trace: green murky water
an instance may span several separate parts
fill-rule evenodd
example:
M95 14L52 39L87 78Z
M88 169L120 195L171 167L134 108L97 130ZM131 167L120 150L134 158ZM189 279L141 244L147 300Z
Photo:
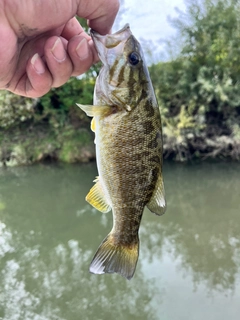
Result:
M165 181L168 204L168 211L163 217L158 217L146 210L142 221L140 234L141 244L139 261L134 278L130 282L118 275L93 275L88 273L88 267L92 257L99 244L111 229L112 221L112 214L103 214L90 207L84 199L96 174L95 164L66 166L38 166L0 170L0 319L9 320L88 320L123 319L200 320L205 319L212 320L239 319L240 309L240 164L209 164L183 165L167 163L164 168Z

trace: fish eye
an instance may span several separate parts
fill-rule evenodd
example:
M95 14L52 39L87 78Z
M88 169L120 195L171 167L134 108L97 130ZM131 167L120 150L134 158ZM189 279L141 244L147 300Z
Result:
M138 53L137 52L133 52L129 54L128 59L130 63L130 64L135 66L136 65L140 62L140 57Z

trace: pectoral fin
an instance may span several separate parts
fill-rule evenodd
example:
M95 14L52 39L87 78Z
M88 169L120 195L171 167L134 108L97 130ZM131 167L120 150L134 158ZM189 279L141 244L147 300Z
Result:
M107 106L91 105L87 105L77 104L77 106L83 110L87 115L92 117L100 115L103 115L111 113L112 106Z
M91 129L94 133L95 132L96 126L95 119L93 116L91 123Z
M96 181L96 183L90 190L86 197L86 201L90 203L93 207L100 211L105 213L110 211L111 210L111 206L109 205L104 193L101 183L98 178L94 181Z
M164 186L162 176L159 176L157 181L155 189L151 198L147 205L147 206L149 210L157 215L161 215L165 213L166 208L166 204Z

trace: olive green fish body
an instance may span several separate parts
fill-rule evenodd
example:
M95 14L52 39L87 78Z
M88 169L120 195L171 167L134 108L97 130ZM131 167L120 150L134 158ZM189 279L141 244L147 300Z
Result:
M141 217L143 209L150 200L156 185L159 174L161 174L161 138L160 125L159 121L152 121L148 118L143 117L137 108L131 113L124 111L111 116L109 120L103 119L99 120L99 124L96 123L96 144L99 175L102 182L105 187L107 196L110 200L114 215L115 225L116 232L121 227L120 223L127 225L129 219L127 212L129 207L129 215L131 215L132 207L137 225L139 227ZM152 120L158 120L158 118L154 116ZM157 108L153 115L158 112ZM142 117L147 120L142 121Z
M114 35L103 36L93 33L93 39L100 57L103 62L103 66L96 83L95 89L94 106L80 106L88 115L93 116L92 128L95 132L96 153L99 176L94 187L90 191L86 198L88 202L101 211L106 212L112 208L113 216L113 229L100 246L91 263L90 271L94 273L108 273L117 272L129 279L133 276L138 258L139 243L138 232L144 207L146 206L153 212L159 215L164 213L166 207L162 175L162 139L160 113L140 46L131 33L128 25Z

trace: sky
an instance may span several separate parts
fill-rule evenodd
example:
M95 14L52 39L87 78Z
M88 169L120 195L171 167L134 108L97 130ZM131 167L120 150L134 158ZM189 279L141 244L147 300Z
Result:
M121 6L113 28L113 31L120 29L127 23L129 23L132 31L136 38L140 41L143 46L143 49L147 50L147 44L149 40L152 42L153 48L152 57L153 61L158 60L167 60L167 54L164 49L164 41L175 35L176 31L171 25L167 19L175 17L178 15L175 9L176 7L183 11L185 10L184 0L125 0L120 0Z

